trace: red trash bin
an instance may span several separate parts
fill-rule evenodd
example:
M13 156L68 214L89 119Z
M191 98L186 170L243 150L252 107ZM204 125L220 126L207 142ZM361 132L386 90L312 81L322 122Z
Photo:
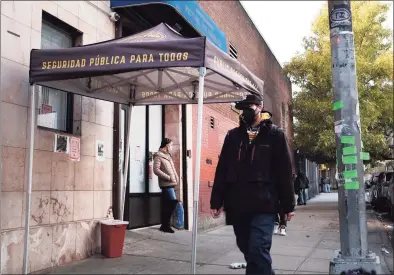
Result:
M128 224L128 221L114 220L102 220L101 223L101 250L103 255L109 258L117 258L122 256L126 229Z

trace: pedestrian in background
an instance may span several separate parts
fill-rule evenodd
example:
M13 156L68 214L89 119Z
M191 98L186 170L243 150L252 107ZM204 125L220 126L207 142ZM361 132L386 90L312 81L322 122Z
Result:
M326 177L323 182L324 190L325 193L330 193L331 191L331 179L328 177Z
M322 177L321 176L319 185L320 189L320 192L325 192L324 185L324 177Z
M275 221L278 213L283 213L285 220L289 221L294 215L294 190L292 178L292 165L288 146L284 132L272 123L271 119L272 115L268 111L263 111L262 98L256 95L248 95L245 100L237 103L235 107L242 112L240 119L240 126L229 131L226 136L217 166L211 197L211 213L214 218L219 218L223 207L226 212L226 220L227 224L233 225L237 246L244 255L246 262L246 274L260 274L265 275L274 274L270 252Z
M305 174L302 172L298 172L297 177L295 181L295 187L294 187L298 195L297 204L298 205L306 205L307 198L306 191L309 187L309 181Z
M153 169L154 174L158 176L159 180L159 185L162 191L161 202L161 224L160 230L167 233L174 233L174 231L171 227L171 218L178 203L178 201L176 198L174 187L178 185L179 179L170 153L171 153L173 145L171 139L165 138L161 143L160 148L158 152L154 154L154 158Z

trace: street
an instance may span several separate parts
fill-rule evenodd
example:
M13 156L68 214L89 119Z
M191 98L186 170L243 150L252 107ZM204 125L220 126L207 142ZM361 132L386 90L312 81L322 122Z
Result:
M277 274L328 274L329 264L334 249L340 248L337 203L337 192L329 194L322 194L309 201L308 205L296 208L296 217L288 225L287 236L274 236L272 250L273 266ZM163 234L155 228L151 228L127 232L123 257L116 259L107 259L97 255L89 259L78 262L51 270L48 274L167 274L184 274L190 273L191 243L191 232L178 231L173 235ZM236 247L232 227L222 227L215 230L198 235L197 268L197 274L244 274L245 269L233 270L229 268L230 263L243 262L243 257ZM373 211L367 210L369 249L376 253L381 259L383 274L387 274L393 270L392 256L393 252L383 225ZM382 252L383 247L388 253Z

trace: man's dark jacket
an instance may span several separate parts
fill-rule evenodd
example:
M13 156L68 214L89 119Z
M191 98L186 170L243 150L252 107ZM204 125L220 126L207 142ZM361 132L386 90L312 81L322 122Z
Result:
M247 214L264 213L270 213L275 214L280 212L287 213L293 212L295 206L291 159L289 154L289 150L285 135L282 130L272 124L271 120L263 120L260 125L260 131L254 140L249 145L249 139L246 128L244 124L228 132L223 145L216 171L213 188L211 196L211 209L219 209L224 206L227 223L232 224L234 218Z

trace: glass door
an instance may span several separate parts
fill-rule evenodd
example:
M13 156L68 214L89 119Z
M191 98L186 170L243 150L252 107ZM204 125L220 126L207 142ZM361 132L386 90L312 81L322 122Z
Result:
M161 142L163 130L162 115L162 106L134 106L132 112L131 125L130 160L129 167L128 192L126 216L129 222L129 228L137 228L160 224L160 206L161 190L159 187L157 176L153 174L153 154L158 151ZM125 130L127 123L125 122Z

